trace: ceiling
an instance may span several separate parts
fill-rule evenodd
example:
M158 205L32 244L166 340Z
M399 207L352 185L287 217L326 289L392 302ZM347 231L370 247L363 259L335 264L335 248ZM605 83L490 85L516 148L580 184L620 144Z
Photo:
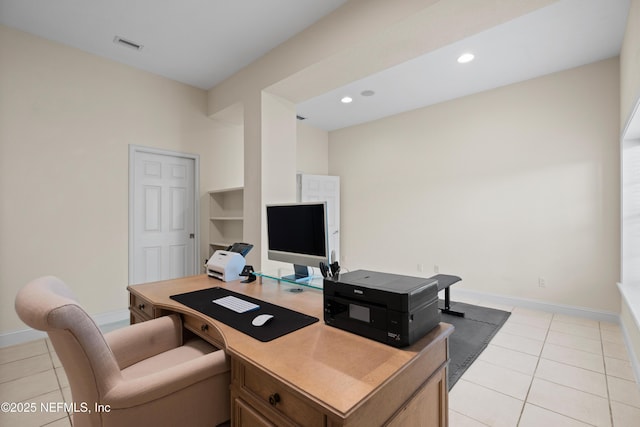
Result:
M343 4L346 0L133 0L116 0L92 2L84 0L0 0L0 23L144 70L204 89L209 89ZM297 113L306 118L305 122L328 131L365 122L608 58L619 54L630 0L561 0L546 7L473 36L301 103L297 107ZM113 43L115 36L143 45L139 51ZM473 52L475 61L459 65L456 60L462 52ZM349 105L339 101L346 94L354 99ZM374 96L361 96L364 90L375 91Z
M77 0L0 0L0 23L33 34L206 90L214 86L342 5L346 0L120 0L97 1ZM113 42L116 35L143 46L140 52Z
M297 106L297 112L313 125L326 130L334 130L422 107L590 63L618 55L621 47L630 0L561 0L548 6L422 56L331 91L325 94L303 102ZM472 52L476 57L471 63L459 64L456 59L464 52ZM350 104L341 104L340 99L348 95L354 99ZM368 89L374 91L375 95L366 97L360 94Z

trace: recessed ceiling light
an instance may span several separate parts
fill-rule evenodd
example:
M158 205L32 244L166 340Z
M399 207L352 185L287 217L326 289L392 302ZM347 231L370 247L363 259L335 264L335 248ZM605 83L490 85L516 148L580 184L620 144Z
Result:
M342 103L347 104L352 102L354 100L351 97L347 96L346 96L341 99L341 101Z
M372 96L376 93L372 90L365 90L361 92L362 97L363 96Z
M466 63L471 62L474 58L475 56L471 53L464 53L458 57L457 62L463 64L461 63Z

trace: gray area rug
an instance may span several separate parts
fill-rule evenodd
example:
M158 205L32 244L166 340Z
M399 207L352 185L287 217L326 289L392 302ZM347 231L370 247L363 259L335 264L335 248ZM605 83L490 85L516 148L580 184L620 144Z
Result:
M442 313L441 321L453 325L455 329L449 340L450 359L448 369L448 386L450 390L462 375L487 346L489 342L510 316L509 312L462 303L451 302L451 309L465 313L465 317L458 317ZM440 307L444 307L444 302L440 300Z

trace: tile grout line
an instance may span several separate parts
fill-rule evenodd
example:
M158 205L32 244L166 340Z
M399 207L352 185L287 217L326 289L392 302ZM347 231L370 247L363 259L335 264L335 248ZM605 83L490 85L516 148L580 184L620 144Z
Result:
M22 376L4 381L1 381L0 384L5 384L10 382L15 381L28 376L35 375L45 372L53 368L49 368L47 369L46 369L30 372L26 375L22 375ZM21 362L30 359L43 356L46 354L38 354L40 355L36 355L30 356L13 361L0 365L0 366L5 365L11 363Z
M588 423L584 421L568 415L559 413L548 409L538 405L537 404L529 403L529 405L534 406L536 407L552 413L557 414L561 416L575 421L588 426L593 427L598 427L597 425Z
M464 414L459 412L452 409L449 409L449 411L452 411L458 414L467 418L471 419L476 422L483 425L484 426L491 427L491 426L469 415Z
M601 341L602 353L602 360L604 368L605 374L604 373L605 379L605 383L607 396L607 400L609 411L609 417L612 427L614 426L613 413L611 402L611 398L609 390L609 382L607 373L607 369L604 351L604 344L602 338L602 328L599 322L600 337Z
M540 352L537 357L536 364L531 377L531 381L527 390L519 417L516 425L519 425L522 419L524 412L526 406L528 402L530 392L535 378L535 374L537 371L540 361L543 349L550 330L551 324L553 320L554 315L552 313L551 319L547 328L546 329L545 338L541 347Z
M595 374L606 375L604 365L603 368L603 372L599 372L599 371L587 368L582 366L574 365L568 362L552 359L545 357L540 357L540 359L544 359L548 361L564 365L565 366L578 369L581 369ZM588 354L592 354L596 355L597 354L587 352ZM564 347L567 348L569 347ZM554 381L549 381L552 382Z
M574 350L590 354L604 357L604 353L598 353L573 347L561 344L553 343L549 343L559 347L566 348L572 350ZM602 348L602 342L600 342L601 346ZM592 341L596 341L594 340L592 339Z
M529 404L559 415L565 417L572 419L585 424L589 424L570 416L554 411L529 402L528 400L530 391L537 372L540 361L542 358L542 350L539 356L538 355L536 366L533 373L531 382L525 398L523 407L518 421L518 425L522 418L526 404ZM603 398L603 397L572 387L550 381L549 382L569 388L598 397ZM547 330L543 344L543 349L546 342L546 340L551 329L551 324L556 314L552 314L552 319ZM610 405L611 400L610 400L608 392L608 385L607 387L607 400L610 410L610 419L612 415ZM554 362L569 366L576 367L560 362L554 361ZM576 368L584 369L591 372L600 373L583 368L577 367ZM603 367L604 365L604 351L602 355L603 359ZM606 380L606 366L604 375ZM602 346L602 340L600 340L601 344ZM613 426L613 420L611 424Z
M607 399L605 400L610 401L609 396L605 397L601 395L595 394L594 393L570 386L547 379L543 378L539 378L539 380L547 382L556 385L582 393L595 397L602 399Z
M64 402L64 395L62 390L62 386L56 368L53 356L51 351L55 352L55 348L54 350L51 343L51 347L49 341L45 338L45 344L48 350L48 354L51 361L58 386L58 390ZM71 425L71 418L69 413L65 410L65 417ZM61 418L55 421L59 421Z
M42 356L46 354L49 355L53 372L55 375L55 368L51 359L48 345L45 340L45 348L47 349L46 353L33 354L29 356L3 363L3 365L6 364L20 361L29 359L35 357ZM47 370L30 373L14 379L6 381L0 384L6 384L17 381L21 379L40 374L49 371ZM19 402L26 402L30 399L38 398L54 391L54 390L42 392L33 396L27 397ZM56 383L58 380L56 375L56 377ZM32 341L38 341L37 339Z
M533 378L533 374L531 377L532 379L530 383L526 394L524 400L521 400L522 404L517 424L519 424L527 401L528 394L532 384ZM481 384L478 384L472 381L466 380L478 386L486 389L520 401L520 400L510 395L500 391L485 386ZM534 370L534 374L537 367L538 362L539 364L540 354L536 356L529 353L521 352L517 350L513 349L508 350L516 351L529 356L537 357L536 367ZM491 344L501 348L506 348L508 347L503 347L496 344L492 344L493 338L487 345ZM513 322L519 325L535 327L530 325L524 324L517 322ZM466 416L485 425L485 424L478 420L472 417ZM528 375L524 373L511 369L509 370L523 374ZM487 363L495 366L499 366L489 362L484 361ZM545 338L548 333L548 326L546 329ZM509 334L510 335L518 336L519 335L513 334ZM513 309L509 312L513 313ZM509 333L505 332L503 333L507 334ZM537 329L542 329L541 327ZM541 342L544 344L544 341Z
M488 360L480 359L475 359L477 360L488 364L497 367L505 369L518 374L525 375L529 376L529 375L533 376L534 375L530 374L514 369L504 366L498 364ZM505 349L514 351L524 355L529 356L535 357L533 355L504 347L499 347Z

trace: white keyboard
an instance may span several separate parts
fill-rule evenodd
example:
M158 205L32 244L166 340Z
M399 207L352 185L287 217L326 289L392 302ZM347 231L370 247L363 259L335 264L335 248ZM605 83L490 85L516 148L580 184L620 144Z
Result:
M221 298L213 300L212 302L224 307L232 310L238 313L242 313L258 309L260 306L256 304L247 301L233 296L226 296Z

